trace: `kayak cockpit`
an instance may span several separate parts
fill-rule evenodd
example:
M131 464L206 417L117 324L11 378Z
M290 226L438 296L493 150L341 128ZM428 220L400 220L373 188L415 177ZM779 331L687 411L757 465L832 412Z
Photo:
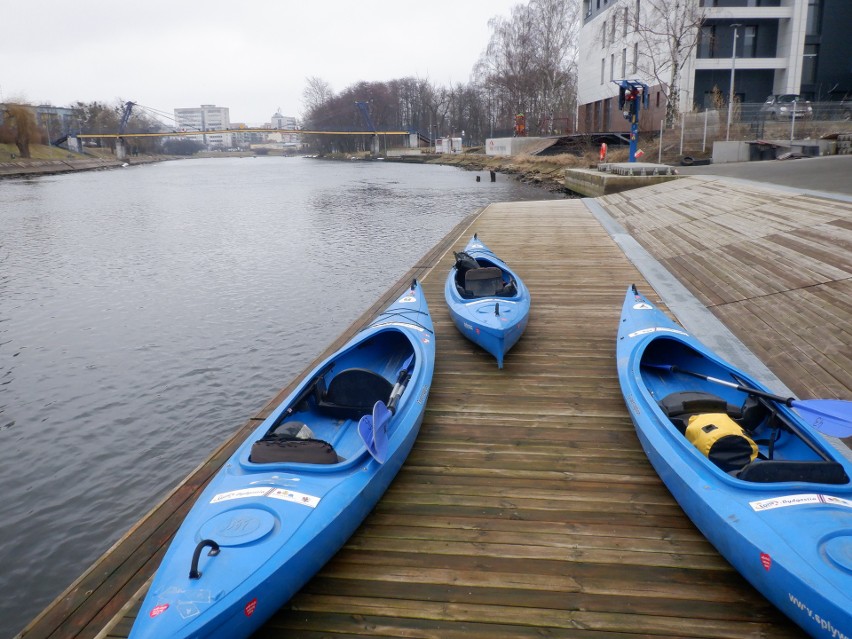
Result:
M400 330L388 329L380 332L320 371L304 385L287 407L269 419L270 424L258 439L251 442L241 457L241 466L253 470L279 470L322 472L339 472L359 463L370 450L360 429L373 426L376 405L383 407L382 433L386 438L393 432L393 424L389 417L396 409L415 366L414 350L410 341ZM395 384L387 377L395 377Z
M465 252L454 252L455 260L455 282L456 290L463 299L472 299L482 297L513 297L517 295L517 285L511 274L497 265L485 259L478 259Z
M842 465L820 439L813 436L795 413L779 402L716 383L707 379L754 387L754 383L742 379L730 369L675 338L661 337L650 341L641 357L641 379L647 391L667 419L668 423L710 462L732 477L747 482L764 484L768 483L797 482L840 485L849 484L850 480Z

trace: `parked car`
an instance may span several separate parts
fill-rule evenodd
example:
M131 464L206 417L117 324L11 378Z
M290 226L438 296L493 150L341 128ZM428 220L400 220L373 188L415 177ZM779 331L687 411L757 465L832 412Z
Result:
M797 119L802 118L813 118L813 109L810 102L806 100L802 100L798 94L775 94L769 96L760 109L765 116L770 119L792 119L795 106L795 116Z

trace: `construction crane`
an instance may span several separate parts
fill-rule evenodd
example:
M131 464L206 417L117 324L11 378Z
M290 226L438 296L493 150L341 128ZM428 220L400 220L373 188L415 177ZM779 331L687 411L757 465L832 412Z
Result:
M122 113L119 125L118 133L120 135L124 133L130 117L132 110L135 105L134 102L129 101L125 103Z
M356 101L356 105L360 111L369 131L376 133L376 128L371 118L369 111L369 104L364 101Z
M369 106L368 102L362 101L356 101L356 105L360 111L367 127L373 134L371 142L371 153L378 155L379 153L379 140L376 128L369 113Z

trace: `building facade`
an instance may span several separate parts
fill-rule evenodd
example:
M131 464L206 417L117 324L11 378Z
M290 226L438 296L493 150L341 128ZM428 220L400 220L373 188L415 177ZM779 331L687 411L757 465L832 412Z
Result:
M202 105L197 108L174 108L174 116L178 130L183 131L223 131L231 128L228 107L217 107L213 105ZM207 149L227 149L233 146L232 133L210 133L202 136L194 136L195 140L199 137Z
M831 89L837 94L851 89L852 67L847 40L852 23L852 0L687 0L698 19L692 32L694 44L682 60L679 76L678 110L682 112L711 108L728 101L733 72L735 98L742 103L760 103L773 93L800 93L808 99L826 99ZM584 0L584 20L579 36L578 124L581 131L625 131L629 127L617 109L618 86L611 81L627 78L640 80L650 86L650 107L641 121L642 129L658 128L666 107L666 73L658 73L660 79L654 78L653 67L664 68L668 61L664 50L648 51L642 35L649 27L650 16L676 11L676 0Z

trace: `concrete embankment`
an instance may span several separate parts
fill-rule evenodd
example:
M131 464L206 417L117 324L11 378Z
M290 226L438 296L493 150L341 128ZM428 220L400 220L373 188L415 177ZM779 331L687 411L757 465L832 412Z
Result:
M175 158L163 156L141 156L122 160L103 158L75 158L71 159L13 160L5 162L0 162L0 178L6 178L39 175L48 175L84 171L119 168L126 165L137 165L162 161Z

